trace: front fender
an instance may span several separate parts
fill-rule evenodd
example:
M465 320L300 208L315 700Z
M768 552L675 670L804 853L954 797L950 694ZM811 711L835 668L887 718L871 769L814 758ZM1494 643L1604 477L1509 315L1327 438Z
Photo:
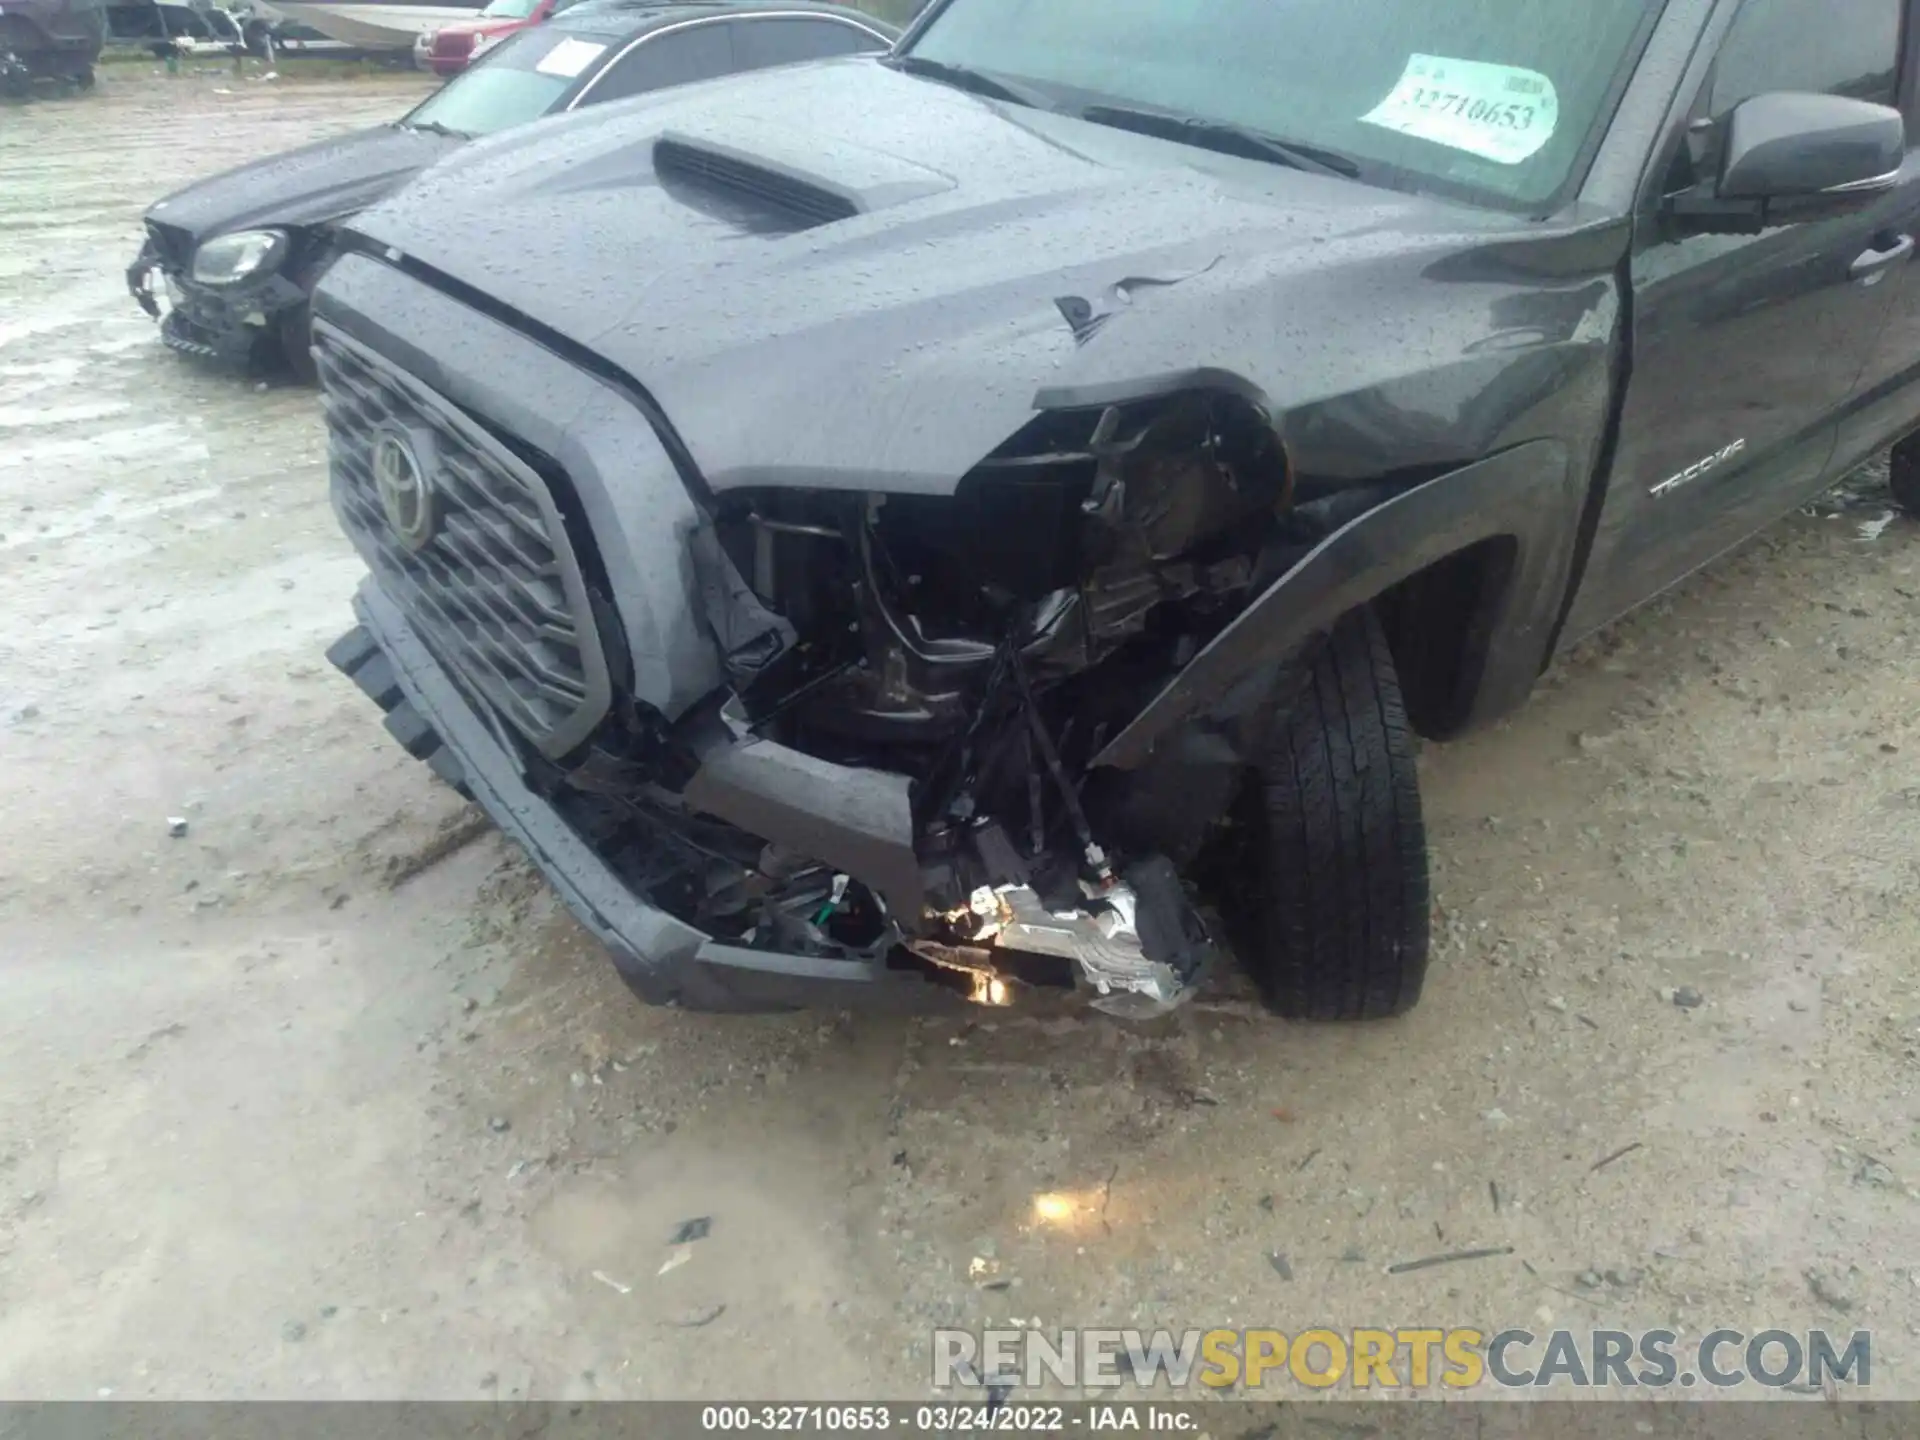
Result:
M1269 675L1313 635L1327 631L1340 616L1441 560L1483 541L1506 539L1513 552L1503 580L1482 603L1460 684L1467 698L1461 730L1485 722L1521 703L1546 662L1570 572L1586 480L1574 471L1566 445L1537 439L1425 482L1359 516L1329 536L1263 592L1186 666L1095 758L1094 765L1134 770L1187 721L1215 712L1247 682Z

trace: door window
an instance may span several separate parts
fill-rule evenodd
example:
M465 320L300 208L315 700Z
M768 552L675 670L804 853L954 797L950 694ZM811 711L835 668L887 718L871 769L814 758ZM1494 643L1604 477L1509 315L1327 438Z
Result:
M743 70L827 57L887 49L885 42L860 27L836 20L789 18L739 20L733 23L738 64Z
M1668 195L1684 191L1717 172L1726 118L1739 103L1761 93L1788 91L1836 94L1889 105L1896 104L1904 0L1747 0L1723 40L1707 84L1695 107L1686 142L1677 152L1664 189Z
M1836 94L1889 105L1895 104L1903 0L1747 0L1724 40L1714 67L1709 114L1719 120L1746 98L1773 91L1797 91Z
M639 43L601 76L586 98L591 103L599 103L726 74L736 68L725 24L701 24L652 36Z

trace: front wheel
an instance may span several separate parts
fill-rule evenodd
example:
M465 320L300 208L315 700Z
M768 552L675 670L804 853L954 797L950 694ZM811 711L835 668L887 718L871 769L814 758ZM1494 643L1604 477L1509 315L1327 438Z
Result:
M1267 738L1243 800L1248 874L1236 914L1242 947L1270 1007L1285 1017L1318 1020L1365 1020L1403 1014L1418 1002L1430 954L1428 861L1411 732L1387 639L1370 609L1344 616L1314 654L1290 711Z

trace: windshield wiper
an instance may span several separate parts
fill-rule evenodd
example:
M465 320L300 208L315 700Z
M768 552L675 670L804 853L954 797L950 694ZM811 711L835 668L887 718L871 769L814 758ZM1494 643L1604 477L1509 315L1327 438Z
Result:
M906 53L883 58L881 63L906 73L943 83L987 97L1044 110L1053 108L1051 100L1038 91L965 66Z
M1252 159L1268 161L1307 171L1358 179L1362 169L1356 161L1338 152L1275 137L1232 123L1154 110L1095 103L1077 112L1084 120Z
M401 121L402 127L425 133L430 133L463 140L474 138L471 134L447 126L437 121Z

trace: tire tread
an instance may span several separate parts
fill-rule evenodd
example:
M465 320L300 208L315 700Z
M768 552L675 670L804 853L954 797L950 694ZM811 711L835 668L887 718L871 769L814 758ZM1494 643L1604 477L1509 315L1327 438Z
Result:
M1346 616L1309 660L1310 671L1290 715L1276 728L1259 777L1265 843L1255 856L1257 969L1269 1003L1281 1014L1303 1019L1354 1020L1401 1015L1418 1001L1428 960L1428 872L1412 736L1385 636L1370 610Z

